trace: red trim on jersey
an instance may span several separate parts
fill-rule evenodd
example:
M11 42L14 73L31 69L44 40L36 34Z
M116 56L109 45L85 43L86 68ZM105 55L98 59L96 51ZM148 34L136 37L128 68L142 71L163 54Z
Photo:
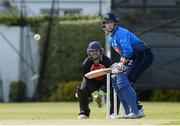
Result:
M121 50L120 49L116 47L115 50L117 53L121 53Z
M101 69L104 69L105 67L105 66L101 64L95 65L93 64L90 69L90 71ZM99 80L103 80L105 76L104 74L103 76L100 76L93 79Z

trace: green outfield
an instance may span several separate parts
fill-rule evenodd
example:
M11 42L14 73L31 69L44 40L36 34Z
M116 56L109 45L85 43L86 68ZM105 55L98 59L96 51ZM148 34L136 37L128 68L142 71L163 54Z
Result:
M154 125L158 124L169 125L180 125L180 102L142 102L146 115L144 118L138 119L120 119L116 120L106 119L106 105L102 108L98 108L95 104L91 103L90 105L91 109L91 118L86 120L78 120L77 118L79 110L77 102L51 102L49 103L0 103L0 125L9 124L69 124L67 125L74 124L79 125L86 124L91 125L89 124L102 125L116 125L121 124L126 125L135 124L137 125L142 124L147 125L145 124Z

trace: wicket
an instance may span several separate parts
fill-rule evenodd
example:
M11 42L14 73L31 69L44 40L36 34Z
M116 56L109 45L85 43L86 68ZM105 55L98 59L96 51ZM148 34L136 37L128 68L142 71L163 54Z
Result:
M108 72L107 77L107 85L106 89L107 87L106 101L106 107L107 105L106 112L106 118L109 119L110 119L110 103L111 105L110 100L110 75ZM114 95L113 99L114 97L114 119L117 119L117 94L115 90L113 90Z

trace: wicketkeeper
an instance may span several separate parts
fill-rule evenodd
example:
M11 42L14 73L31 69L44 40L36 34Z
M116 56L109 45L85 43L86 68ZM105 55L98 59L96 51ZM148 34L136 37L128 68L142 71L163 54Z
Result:
M83 80L81 84L81 87L78 88L77 91L78 98L80 111L78 118L79 119L86 119L90 117L90 113L89 102L90 102L89 98L91 97L91 93L98 90L102 90L106 92L106 75L104 75L91 79L89 79L85 77L83 77ZM84 60L83 65L83 75L84 75L89 72L94 70L106 68L109 68L112 64L111 60L106 56L103 53L104 50L101 45L100 42L96 41L94 41L90 43L87 49L87 51L88 57ZM113 114L114 112L114 107L112 86L110 86L110 100L111 98L110 104L111 102L110 110L110 114ZM119 110L119 103L118 101L117 107ZM119 111L118 109L117 112Z

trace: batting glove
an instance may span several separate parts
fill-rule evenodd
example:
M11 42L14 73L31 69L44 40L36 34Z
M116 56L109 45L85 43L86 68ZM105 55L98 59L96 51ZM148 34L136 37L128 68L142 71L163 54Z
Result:
M120 62L118 63L114 63L111 67L113 75L114 74L116 74L120 72L125 71L126 67L126 65L124 63Z

